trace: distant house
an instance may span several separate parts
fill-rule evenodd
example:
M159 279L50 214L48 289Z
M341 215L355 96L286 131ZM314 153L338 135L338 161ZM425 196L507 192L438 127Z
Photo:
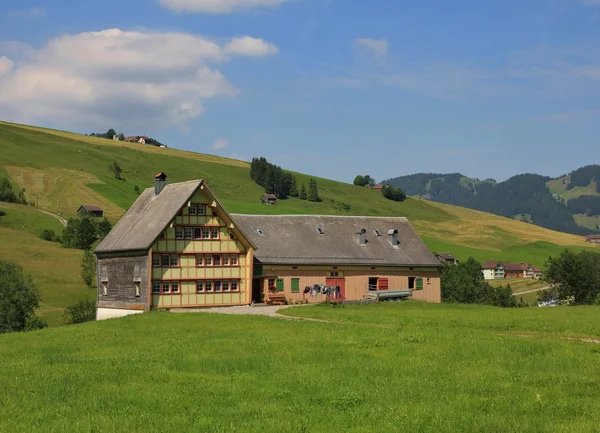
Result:
M447 252L441 252L436 254L436 258L442 263L455 265L459 263L459 260L457 259L451 254Z
M532 277L537 279L541 278L542 274L542 269L537 267L533 267L533 275Z
M483 263L482 268L484 279L488 280L495 279L500 279L505 278L505 272L504 265L498 261L491 260Z
M260 202L263 204L270 205L274 205L277 203L277 199L276 195L272 194L265 194L261 197Z
M524 274L525 272L523 268L521 263L505 262L503 263L504 269L504 277L507 278L524 278Z
M78 209L77 213L79 216L90 215L94 217L101 218L103 217L103 209L96 205L81 205Z
M592 234L586 236L586 242L595 243L600 243L600 234Z
M370 186L370 188L375 190L380 191L383 189L384 185L382 184L377 184Z
M534 276L534 269L533 265L526 263L521 263L521 268L523 271L523 278L533 278Z
M112 138L113 141L119 141L119 136L116 134L114 134Z

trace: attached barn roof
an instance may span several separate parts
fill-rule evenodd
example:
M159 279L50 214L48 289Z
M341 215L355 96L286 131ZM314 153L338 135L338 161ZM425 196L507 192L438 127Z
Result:
M88 211L102 211L104 210L100 207L96 205L84 205L86 204L82 205L81 204L80 208L82 207Z
M179 183L167 184L158 196L154 194L154 188L145 189L112 230L97 247L96 252L128 251L148 249L177 214L183 206L185 206L202 182L201 179Z
M509 262L505 262L503 263L505 270L510 271L521 271L523 270L522 265L518 263Z
M355 216L282 215L274 216L234 214L231 216L256 246L255 258L265 264L363 265L378 266L431 266L440 267L440 263L424 244L406 218ZM399 243L395 248L389 241L389 230L397 230ZM365 229L366 244L361 245L358 239L357 230Z
M488 261L487 261L482 264L482 269L495 269L498 265L501 262L497 261L492 260Z

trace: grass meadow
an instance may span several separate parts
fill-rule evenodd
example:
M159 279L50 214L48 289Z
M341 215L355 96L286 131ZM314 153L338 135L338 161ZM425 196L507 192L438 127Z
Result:
M251 316L157 313L25 333L0 335L0 361L4 368L0 380L0 431L87 431L104 432L169 431L317 432L346 431L492 431L577 432L596 431L600 421L600 345L578 340L600 338L600 309L592 307L503 309L479 306L441 305L407 302L333 307L321 305L283 310L286 315L320 320L289 320Z

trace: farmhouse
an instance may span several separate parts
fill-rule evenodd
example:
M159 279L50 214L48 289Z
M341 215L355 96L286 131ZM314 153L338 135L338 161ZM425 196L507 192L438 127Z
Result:
M442 252L435 254L436 258L442 263L450 264L451 265L455 265L459 263L459 260L457 259L451 254L447 252Z
M586 236L586 242L595 243L600 243L600 234L592 234Z
M101 218L103 217L103 209L100 207L96 205L84 205L86 204L82 205L78 208L77 213L80 216L88 215L91 216Z
M525 271L522 265L523 264L509 262L505 262L503 263L504 267L504 270L505 278L524 278L525 276Z
M277 202L277 196L273 194L264 194L261 198L260 203L261 201L261 204L271 205L275 205Z
M423 243L405 218L230 215L203 180L167 184L165 173L158 173L155 178L155 187L146 189L96 249L98 284L97 319L138 313L155 308L161 309L245 305L273 298L291 301L320 302L326 299L359 300L370 290L414 289L414 298L440 303L439 263Z
M482 269L483 275L485 280L496 279L501 279L505 277L505 273L504 266L501 262L492 260L482 263Z

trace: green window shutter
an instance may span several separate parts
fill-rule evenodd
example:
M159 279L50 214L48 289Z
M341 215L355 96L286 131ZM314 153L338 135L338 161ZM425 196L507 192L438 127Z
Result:
M417 279L416 277L416 289L419 290L423 290L423 279L422 277L418 277Z
M277 279L276 282L276 288L277 292L283 292L284 290L284 280L282 279Z
M292 293L299 293L299 283L300 279L298 278L292 278L291 281L291 289Z

